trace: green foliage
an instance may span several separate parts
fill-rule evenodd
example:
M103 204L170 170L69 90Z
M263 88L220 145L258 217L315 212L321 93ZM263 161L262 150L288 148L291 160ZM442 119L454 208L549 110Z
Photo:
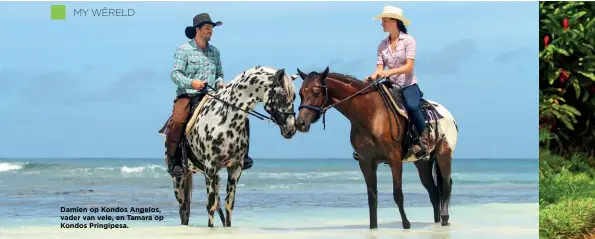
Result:
M541 150L540 155L539 180L540 182L540 229L539 227L540 238L568 238L579 237L595 230L595 168L592 167L593 159L582 153L575 153L569 158L564 158L547 150Z
M580 238L581 235L586 235L593 228L595 228L595 206L595 198L586 198L582 199L567 200L547 207L540 211L540 215L539 219L540 223L540 238L549 239L555 239Z
M588 124L595 116L595 18L595 3L576 1L572 2L540 2L540 19L539 42L540 90L539 94L540 104L539 110L540 118L540 127L554 134L542 137L542 143L546 143L550 147L562 150L561 145L578 144L590 144L595 143L595 129ZM551 144L550 140L554 140L557 144Z

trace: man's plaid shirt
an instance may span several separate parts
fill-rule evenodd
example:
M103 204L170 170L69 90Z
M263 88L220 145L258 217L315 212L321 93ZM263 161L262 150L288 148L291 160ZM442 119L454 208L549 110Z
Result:
M218 83L223 81L223 73L219 50L214 46L209 43L204 51L196 45L196 43L193 39L179 46L174 56L173 70L171 74L171 79L178 87L176 91L177 95L186 94L195 94L198 92L190 86L193 80L202 80L207 82L212 87L219 90Z

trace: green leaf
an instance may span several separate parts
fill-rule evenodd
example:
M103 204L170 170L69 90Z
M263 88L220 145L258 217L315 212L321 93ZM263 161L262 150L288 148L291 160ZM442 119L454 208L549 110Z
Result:
M560 119L561 121L568 129L573 130L574 130L573 124L566 118L562 118Z
M578 73L594 81L595 81L595 74L593 73L587 73L582 71L578 71Z
M582 98L582 102L586 102L589 97L589 95L588 91L585 91Z
M577 13L573 16L576 20L577 19L585 15L586 14L588 13L586 11L582 11Z
M559 49L556 49L558 53L563 54L561 55L569 56L569 55L568 51L565 50L561 48L557 48ZM570 50L572 50L571 48Z
M564 117L557 111L552 111L552 114L558 119L560 119ZM554 106L556 105L552 105L552 107Z
M575 108L571 106L567 105L562 105L561 108L562 108L568 112L569 112L574 115L581 116L580 110L579 112L576 108Z
M560 71L561 70L558 70L552 74L549 74L549 83L551 86L558 77L559 77Z
M595 50L595 48L591 45L590 44L582 43L583 46L592 50Z
M576 98L577 99L579 99L580 98L581 90L580 86L578 82L578 79L574 78L571 82L574 87Z
M592 29L592 28L595 23L595 18L592 18L590 21L589 20L585 26L585 29L589 30Z

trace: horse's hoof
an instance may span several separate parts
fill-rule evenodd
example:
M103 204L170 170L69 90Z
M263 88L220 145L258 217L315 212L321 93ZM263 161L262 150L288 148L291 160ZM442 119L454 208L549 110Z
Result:
M407 222L403 222L403 228L406 229L410 229L411 225L409 221L405 221Z
M446 226L450 225L449 221L448 223L449 217L448 215L444 216L441 216L442 220L441 224L442 226Z

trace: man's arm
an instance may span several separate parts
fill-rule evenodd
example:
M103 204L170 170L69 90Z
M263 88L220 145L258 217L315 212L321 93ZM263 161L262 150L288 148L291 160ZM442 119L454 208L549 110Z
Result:
M192 88L192 80L184 74L186 69L188 56L187 52L180 47L177 50L174 55L174 59L173 70L171 74L171 80L179 87L184 89L188 89Z
M216 80L217 84L223 83L224 75L222 67L222 63L220 57L220 53L221 52L217 51L216 56Z

